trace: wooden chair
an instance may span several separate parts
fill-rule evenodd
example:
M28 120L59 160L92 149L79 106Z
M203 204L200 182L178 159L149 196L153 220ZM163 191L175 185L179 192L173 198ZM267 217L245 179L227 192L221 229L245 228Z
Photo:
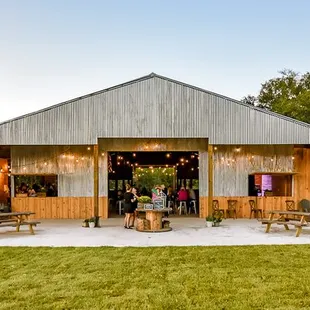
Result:
M254 213L255 218L259 218L258 217L259 212L261 216L261 220L263 218L262 211L262 209L257 208L256 204L254 200L249 200L250 210L251 208L250 216L250 220L252 217L252 213Z
M225 214L225 213L224 209L219 209L219 201L217 200L213 200L212 203L212 208L213 214L220 212L223 216L225 220L226 219Z
M285 202L286 206L286 210L289 211L300 211L296 209L295 208L295 201L293 200L286 200ZM296 219L296 217L294 214L293 219ZM286 217L289 219L289 216Z
M285 202L286 206L286 210L289 211L300 211L296 209L295 208L295 201L293 200L286 200Z
M235 219L237 219L237 212L236 208L237 204L237 200L227 200L228 204L228 207L226 211L226 218L231 216Z

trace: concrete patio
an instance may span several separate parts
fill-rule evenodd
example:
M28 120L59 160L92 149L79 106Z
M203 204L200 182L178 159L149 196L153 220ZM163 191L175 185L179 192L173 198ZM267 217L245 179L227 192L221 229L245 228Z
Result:
M35 235L30 235L27 227L23 226L18 234L15 229L10 227L0 228L0 246L72 246L76 247L83 246L113 246L117 247L130 246L144 247L149 246L217 246L240 245L301 244L310 244L310 230L306 228L298 238L295 237L295 229L286 232L283 227L273 226L269 235L264 232L265 226L256 220L240 219L237 220L229 219L222 222L220 227L207 228L204 219L185 217L170 217L172 231L164 233L145 233L124 229L122 225L123 218L112 218L107 220L101 221L101 228L81 228L82 220L42 220L40 225L35 228Z

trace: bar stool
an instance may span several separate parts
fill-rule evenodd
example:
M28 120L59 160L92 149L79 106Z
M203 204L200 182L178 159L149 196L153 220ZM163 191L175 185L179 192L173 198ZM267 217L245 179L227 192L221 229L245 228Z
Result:
M121 215L124 210L123 203L125 201L121 200L118 200L117 203L119 211L119 215Z
M180 201L180 204L178 208L179 210L179 215L183 214L182 213L182 207L184 210L184 214L188 215L187 214L187 206L186 201Z
M233 218L236 219L237 219L237 209L236 211L237 200L227 200L228 204L228 207L226 211L226 217L232 216L230 215L233 214Z
M189 215L191 212L192 207L194 209L194 213L197 214L196 204L196 200L191 200L189 204Z

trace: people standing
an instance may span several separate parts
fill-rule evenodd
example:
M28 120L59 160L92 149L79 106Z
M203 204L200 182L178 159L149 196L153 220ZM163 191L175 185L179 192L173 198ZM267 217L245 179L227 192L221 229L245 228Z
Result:
M133 210L132 203L136 201L137 199L132 192L131 187L129 184L126 184L126 191L124 195L124 211L125 215L124 222L124 228L128 228L127 229L131 228L130 225L130 220L132 216Z

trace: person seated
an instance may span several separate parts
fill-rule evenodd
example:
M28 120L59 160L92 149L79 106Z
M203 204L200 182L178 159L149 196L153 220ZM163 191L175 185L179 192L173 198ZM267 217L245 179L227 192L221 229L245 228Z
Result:
M36 191L32 188L33 189L29 189L28 194L29 197L37 197Z

